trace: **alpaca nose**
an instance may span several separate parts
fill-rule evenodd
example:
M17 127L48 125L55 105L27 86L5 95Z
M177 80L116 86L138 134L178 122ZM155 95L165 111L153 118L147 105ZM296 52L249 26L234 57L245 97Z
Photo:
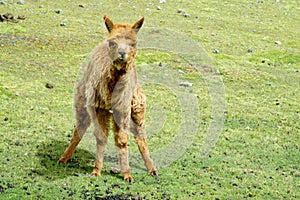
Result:
M120 58L124 59L125 57L126 52L124 50L120 50L122 51L119 51Z

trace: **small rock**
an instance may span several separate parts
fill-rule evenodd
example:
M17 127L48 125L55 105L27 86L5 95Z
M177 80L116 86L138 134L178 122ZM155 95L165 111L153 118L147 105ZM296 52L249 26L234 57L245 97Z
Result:
M264 40L270 39L269 38L269 36L265 36L261 39Z
M5 116L4 121L8 121L8 117L6 117Z
M46 83L45 87L46 85L46 88L51 89L54 87L53 83Z
M70 191L68 192L69 196L73 196L74 194L74 192L72 191Z
M190 17L190 14L185 13L184 16L185 17L187 18Z
M111 188L120 188L122 187L118 184L113 184L112 183Z
M79 7L84 8L85 6L81 4L80 3Z
M131 199L134 200L140 200L145 199L141 196L139 195L135 195L131 196Z
M59 9L60 10L56 10L55 13L59 14L63 14L63 11Z
M6 21L10 21L14 20L14 17L12 13L7 13L2 15L4 19L8 20Z
M166 0L160 0L159 3L166 3Z
M267 82L266 85L271 86L273 85L273 82Z
M266 63L270 61L270 59L266 58L265 57L262 61L262 63Z
M216 36L217 34L213 32L212 31L211 36Z
M66 22L62 22L61 21L60 26L66 26Z
M248 53L253 53L253 50L252 49L248 49L247 52Z
M46 130L54 131L56 129L54 127L50 126L46 128L48 129Z
M0 14L0 22L2 22L6 20L3 15Z
M106 194L112 194L112 190L111 189L107 189L106 192Z
M163 9L159 6L158 5L157 10L161 10Z
M5 192L5 188L4 187L0 185L0 193L1 193Z
M186 12L182 9L178 9L177 13L184 13Z
M193 86L193 83L191 83L187 81L179 83L180 86L191 87Z
M184 74L186 73L182 70L178 70L178 73L183 74Z
M24 4L24 0L20 0L16 3L22 5Z
M112 168L111 168L110 172L113 174L120 174L121 173L121 169L117 166L116 166Z
M25 20L26 19L25 15L18 15L17 19L21 20Z
M161 62L159 64L160 67L165 67L167 65L165 63Z
M218 54L221 52L217 49L215 49L214 48L213 53Z
M239 185L236 183L232 183L232 186L237 187Z
M277 45L281 45L282 43L279 41L275 41L276 46Z

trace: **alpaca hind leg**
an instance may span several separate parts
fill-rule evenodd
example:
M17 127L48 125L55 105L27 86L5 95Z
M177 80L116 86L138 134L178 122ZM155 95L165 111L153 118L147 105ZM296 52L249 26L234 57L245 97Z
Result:
M104 153L105 151L108 138L109 125L110 119L110 115L111 115L108 111L104 110L100 109L102 110L97 111L96 116L97 120L95 123L94 131L94 135L96 139L96 149L97 147L96 154L96 159L93 171L91 174L93 176L100 176L103 165Z
M76 98L75 100L76 120L76 126L73 132L73 135L68 147L67 148L58 161L58 163L66 163L71 157L74 153L77 146L81 140L87 129L90 125L91 121L90 117L87 111L87 110L83 104L84 103L79 104L81 103L76 104Z
M133 134L134 134L134 138L135 142L138 146L139 150L145 165L150 175L158 175L157 169L156 169L152 160L150 157L150 155L147 142L145 131L145 129L143 125L138 125L134 122L132 120L130 129Z
M71 157L74 153L77 146L81 140L82 137L79 136L84 134L80 133L82 134L79 133L77 128L75 128L73 132L73 135L69 144L69 145L65 151L60 158L58 162L59 163L66 163Z

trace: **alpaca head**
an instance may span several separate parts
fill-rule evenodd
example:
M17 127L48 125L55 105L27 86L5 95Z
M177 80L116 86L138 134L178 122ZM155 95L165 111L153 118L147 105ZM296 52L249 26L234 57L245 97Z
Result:
M133 60L136 54L137 50L137 34L141 27L142 27L144 20L144 18L139 19L136 23L132 25L126 24L114 24L108 17L104 16L105 24L107 29L109 33L109 37L107 41L109 48L109 52L111 57L113 61L121 62L125 62L123 63L129 62Z

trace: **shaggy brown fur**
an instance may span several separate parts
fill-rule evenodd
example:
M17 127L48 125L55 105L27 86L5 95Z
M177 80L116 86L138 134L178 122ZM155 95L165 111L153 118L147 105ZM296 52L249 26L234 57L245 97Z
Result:
M144 118L146 105L144 92L138 82L136 67L134 60L137 52L137 34L143 23L144 19L143 17L133 25L125 24L114 24L110 19L105 16L104 18L106 26L109 32L109 37L104 43L99 45L92 53L89 61L85 67L83 76L76 88L76 92L74 102L76 114L76 125L69 146L59 160L58 163L64 163L69 160L92 121L94 125L94 134L96 138L97 146L96 161L92 175L99 176L103 165L103 158L108 136L111 113L113 113L113 123L115 143L118 152L120 168L124 176L124 180L131 182L132 180L130 173L128 158L128 150L127 146L129 137L128 133L129 129L134 135L134 139L138 146L146 167L151 175L157 175L157 171L150 157L146 140L145 123Z

